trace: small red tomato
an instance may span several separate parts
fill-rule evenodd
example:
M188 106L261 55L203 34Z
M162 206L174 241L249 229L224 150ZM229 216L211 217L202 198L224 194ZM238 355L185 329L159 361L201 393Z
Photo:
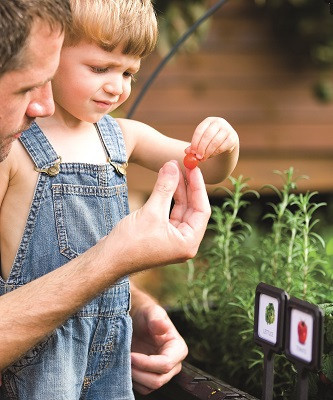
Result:
M197 166L199 161L198 160L195 156L194 154L188 153L190 154L186 154L183 161L185 167L189 169L193 169Z

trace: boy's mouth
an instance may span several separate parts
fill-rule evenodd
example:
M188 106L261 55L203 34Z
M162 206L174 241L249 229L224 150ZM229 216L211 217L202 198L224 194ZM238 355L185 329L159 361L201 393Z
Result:
M105 108L110 108L111 106L115 104L115 103L107 101L94 100L94 103L99 107L103 108L107 109Z

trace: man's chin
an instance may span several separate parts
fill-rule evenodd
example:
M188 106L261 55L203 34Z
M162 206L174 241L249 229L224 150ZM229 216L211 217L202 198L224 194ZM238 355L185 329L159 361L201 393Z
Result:
M0 139L0 162L4 161L7 157L9 153L12 146L12 143L20 137L24 131L28 129L34 121L36 119L30 119L26 121L26 123L21 128L14 133L11 134L6 140L7 143L2 143ZM8 142L9 139L9 144Z

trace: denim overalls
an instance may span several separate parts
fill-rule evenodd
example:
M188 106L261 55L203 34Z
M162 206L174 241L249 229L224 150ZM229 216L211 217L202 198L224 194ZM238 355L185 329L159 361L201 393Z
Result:
M126 153L122 133L117 123L110 116L105 116L96 126L109 158L110 164L100 165L73 163L59 163L59 157L35 122L22 136L20 140L30 155L40 173L23 236L9 277L6 283L0 278L0 294L4 294L41 276L55 269L84 252L112 230L116 223L128 213L127 183L123 168L126 161ZM129 282L127 276L104 292L67 321L64 325L55 330L52 334L4 372L0 396L0 400L133 400L130 357L130 349L132 333L131 319L129 315L130 301Z

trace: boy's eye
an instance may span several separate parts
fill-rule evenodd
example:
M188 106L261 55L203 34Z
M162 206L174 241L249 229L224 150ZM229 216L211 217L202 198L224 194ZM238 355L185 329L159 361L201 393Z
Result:
M96 73L104 73L108 71L108 68L106 67L101 67L91 66L91 70Z
M128 72L124 72L123 76L124 75L126 77L131 78L132 81L135 81L135 75L132 73Z

